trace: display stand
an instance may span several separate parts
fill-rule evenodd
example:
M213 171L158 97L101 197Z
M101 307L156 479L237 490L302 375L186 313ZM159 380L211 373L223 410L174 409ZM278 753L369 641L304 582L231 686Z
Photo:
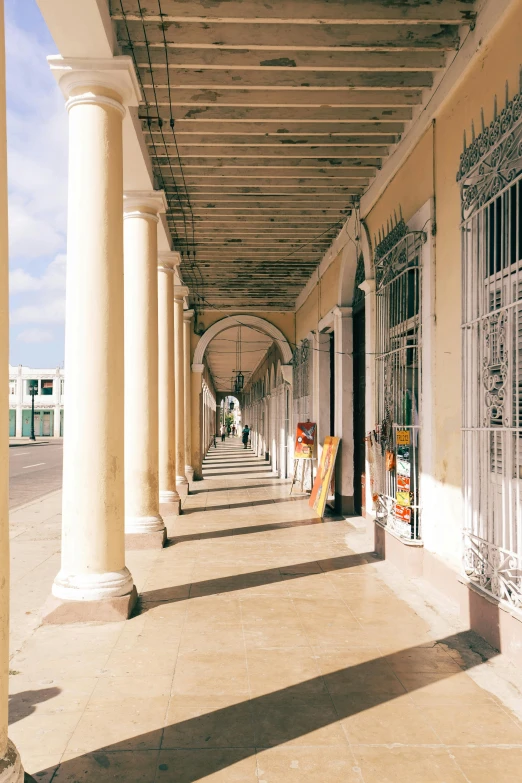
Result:
M313 464L317 460L314 458L294 458L294 471L291 485L289 495L292 495L294 487L297 482L297 477L299 465L302 464L301 478L300 483L302 494L306 494L304 487L306 468L306 463L310 463L310 486L313 487L314 481L314 469Z

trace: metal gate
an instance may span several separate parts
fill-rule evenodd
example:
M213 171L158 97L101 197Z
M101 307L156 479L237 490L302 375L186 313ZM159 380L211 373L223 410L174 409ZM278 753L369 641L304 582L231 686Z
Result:
M379 452L375 475L377 486L377 519L402 538L418 540L421 536L419 485L419 452L420 424L419 419L421 371L421 255L426 236L424 232L410 232L402 219L378 246L375 253L377 320L377 350L376 361L378 420L379 424L376 456Z
M464 543L464 567L469 578L484 590L516 607L522 607L522 517L521 510L522 458L522 98L519 94L463 153L458 178L461 185L462 207L463 435Z

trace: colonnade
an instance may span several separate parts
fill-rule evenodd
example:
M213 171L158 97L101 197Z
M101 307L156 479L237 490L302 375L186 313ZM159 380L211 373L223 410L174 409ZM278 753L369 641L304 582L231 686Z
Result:
M201 397L202 401L202 449L203 457L213 442L214 435L217 435L218 430L217 421L217 407L215 398L205 380L206 379L202 379L202 393Z
M270 461L273 475L285 478L291 476L293 463L293 455L291 451L293 442L293 428L291 410L291 385L283 379L279 368L277 373L267 374L266 378L253 383L244 395L243 410L243 422L249 425L251 432L250 438L253 451L257 456Z
M123 191L123 119L128 105L136 105L139 95L131 62L125 57L113 59L109 70L105 61L87 63L51 57L51 67L67 100L70 142L68 250L65 357L68 378L67 433L64 443L62 566L53 584L53 599L46 607L44 622L96 619L109 620L129 616L137 594L125 560L125 548L162 546L166 536L164 515L180 513L180 495L188 489L186 466L192 464L191 439L185 435L185 423L190 421L190 379L186 378L190 362L190 319L184 320L184 301L189 291L179 283L179 253L158 251L158 224L167 207L164 192L151 190ZM92 421L87 429L80 404L86 377L98 378Z

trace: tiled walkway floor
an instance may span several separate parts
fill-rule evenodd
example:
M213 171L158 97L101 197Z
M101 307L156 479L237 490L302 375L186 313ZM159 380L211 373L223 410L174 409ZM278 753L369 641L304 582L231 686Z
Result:
M480 687L478 673L492 667L496 653L465 629L440 634L390 587L385 565L375 560L366 536L341 519L314 520L306 501L288 498L289 483L272 478L269 467L232 438L208 454L204 478L186 500L184 516L170 523L170 545L164 551L131 554L142 578L140 614L124 624L37 628L12 660L11 736L20 749L27 768L38 780L69 783L118 781L122 783L191 782L254 783L520 783L522 766L522 725L491 689Z

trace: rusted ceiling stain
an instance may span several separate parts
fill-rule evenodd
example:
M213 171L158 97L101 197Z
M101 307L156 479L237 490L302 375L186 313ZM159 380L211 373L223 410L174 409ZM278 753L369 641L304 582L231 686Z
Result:
M212 304L227 309L252 306L276 310L292 309L296 298L342 226L342 221L365 191L412 116L413 106L429 99L433 76L446 66L447 52L459 46L459 24L473 23L476 9L472 0L208 0L161 0L161 13L157 1L123 0L124 17L120 0L110 0L115 29L122 51L134 57L147 102L139 113L158 188L165 189L169 205L167 221L174 245L183 254L181 270L185 284ZM175 138L169 123L175 118Z

